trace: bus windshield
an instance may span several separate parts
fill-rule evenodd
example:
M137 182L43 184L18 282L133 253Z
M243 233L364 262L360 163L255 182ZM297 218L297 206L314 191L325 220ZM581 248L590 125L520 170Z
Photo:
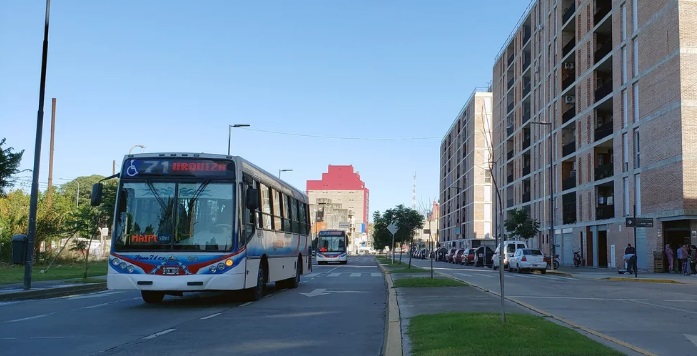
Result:
M175 250L212 251L230 251L234 246L234 231L233 227L234 205L234 183L203 182L199 183L153 182L149 181L126 181L121 188L117 201L117 209L115 222L114 251L152 251Z
M345 236L324 236L320 235L318 238L318 243L317 248L319 252L346 252L346 247Z

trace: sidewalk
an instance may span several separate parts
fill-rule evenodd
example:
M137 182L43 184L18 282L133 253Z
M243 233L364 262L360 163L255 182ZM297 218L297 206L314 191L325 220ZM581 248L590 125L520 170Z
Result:
M83 283L80 279L72 280L38 281L32 281L30 290L25 290L23 283L0 285L0 301L9 301L33 299L41 299L57 297L75 294L86 293L106 290L106 276L100 276L98 277L91 277L91 279L101 279L105 282L97 282Z
M576 267L571 266L560 266L559 270L549 271L546 273L560 274L577 278L588 279L602 279L611 280L630 281L658 283L674 283L697 284L697 275L691 275L685 276L678 273L660 273L648 272L639 270L636 277L632 274L620 274L617 269L613 268Z

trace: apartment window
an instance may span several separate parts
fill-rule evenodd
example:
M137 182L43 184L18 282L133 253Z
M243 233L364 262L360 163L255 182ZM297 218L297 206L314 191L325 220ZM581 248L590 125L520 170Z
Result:
M639 97L639 92L638 83L633 84L633 95L632 99L633 105L633 121L638 123L639 119L639 103L638 99Z
M633 0L632 5L632 17L633 29L633 33L636 33L638 29L638 0Z
M630 214L630 202L629 195L630 197L629 184L629 177L624 177L623 180L623 188L624 192L623 196L624 216L629 216Z
M635 178L635 186L634 190L635 200L635 211L634 213L638 216L642 215L641 214L641 191L640 186L641 188L640 175L636 173Z
M622 98L622 127L625 128L628 124L628 98L626 89L624 89L621 94Z
M492 197L491 186L487 185L488 186L484 186L484 201L486 202L490 202Z
M620 5L621 11L621 40L624 41L626 40L627 25L627 21L626 4L624 3Z
M633 42L633 77L635 78L638 76L639 72L639 54L638 43L638 39L634 39Z
M634 140L635 164L635 168L639 168L640 166L640 134L638 130L634 130Z
M487 203L488 204L484 204L484 220L487 221L491 221L492 219L492 213L491 204Z
M623 133L622 135L623 149L623 164L622 171L624 172L628 171L629 153L628 141L628 137L627 133Z
M621 75L622 73L621 79L621 83L622 85L626 84L627 80L627 50L626 46L622 46L621 51L621 58L622 62Z

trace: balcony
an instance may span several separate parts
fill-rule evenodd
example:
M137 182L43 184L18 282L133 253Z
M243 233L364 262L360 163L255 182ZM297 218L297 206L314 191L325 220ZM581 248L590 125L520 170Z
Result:
M507 199L507 207L509 208L513 206L514 204L514 199L510 198L511 199Z
M595 97L595 102L597 102L612 92L613 88L613 81L611 80L607 80L600 86L596 89L594 93Z
M530 66L531 62L531 58L530 54L526 53L525 53L523 57L523 65L522 70L524 71Z
M528 164L522 168L522 176L526 176L526 175L530 174L531 168L532 167Z
M514 155L514 151L513 150L509 150L511 151L508 151L506 156L508 161L509 160L512 159Z
M523 139L522 146L523 151L529 147L530 147L531 141L532 140L528 137L527 137Z
M528 80L525 84L524 82L522 96L524 97L530 92L531 88L530 81Z
M562 24L564 24L571 18L575 11L576 10L575 3L574 3L563 11L562 20Z
M527 192L522 194L522 202L525 203L530 201L531 196L530 192Z
M564 90L570 86L574 83L576 79L575 76L567 76L562 82L562 90Z
M522 123L524 123L530 120L531 116L530 110L527 110L523 112L522 119Z
M513 182L514 181L514 177L513 174L508 174L507 177L507 183L509 184Z
M507 62L507 66L509 66L513 63L514 59L514 55L513 53L508 57Z
M608 136L613 133L613 121L611 120L594 129L594 137L595 137L594 141L597 141Z
M524 27L523 25L523 42L522 40L523 46L531 37L531 28L529 25L525 25Z
M594 53L594 64L596 64L603 58L610 53L610 52L612 48L612 43L611 39L607 39L600 45Z
M509 90L510 90L514 83L515 79L512 75L511 78L507 81L507 85L506 89Z
M514 130L514 128L512 124L510 125L508 125L506 130L507 134L507 136L509 136L513 134Z
M596 207L596 220L601 220L614 218L615 215L614 210L614 205L601 205Z
M569 176L571 177L562 180L562 190L566 190L571 189L576 187L576 177L575 175L573 176Z
M576 109L575 105L573 105L563 113L562 118L563 123L565 123L569 121L575 117L576 113Z
M595 5L596 7L596 12L595 12L593 17L594 21L594 25L598 25L599 23L611 10L612 5L609 1L605 1L601 0L600 1L596 1Z
M563 224L571 224L577 222L576 213L577 209L576 198L576 193L567 193L562 196L562 218Z
M594 176L596 181L599 180L613 176L614 172L613 171L613 166L612 161L611 163L603 164L604 165L599 165L595 167L595 171Z
M513 110L514 106L514 102L511 100L509 101L511 101L507 106L507 112L509 113Z
M567 143L562 146L562 156L566 156L571 154L575 152L576 148L575 140L571 142Z
M562 53L563 57L566 57L572 50L575 46L576 45L575 38L574 36L567 44L563 46Z

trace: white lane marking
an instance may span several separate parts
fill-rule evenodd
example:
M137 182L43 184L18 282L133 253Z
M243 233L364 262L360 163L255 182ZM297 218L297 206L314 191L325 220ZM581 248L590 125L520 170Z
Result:
M254 302L247 302L245 303L240 305L239 307L243 307L251 304Z
M632 300L630 301L645 305L654 306L654 307L667 309L681 312L691 314L697 314L697 312L683 309L670 307L657 304L650 303L637 300Z
M697 303L697 300L665 300L665 302L682 302L693 303Z
M330 273L329 272L328 277L337 277L341 275L341 273Z
M125 293L125 291L106 291L102 292L99 292L82 295L74 295L63 297L63 298L72 300L85 299L102 297L111 295Z
M307 278L312 278L317 276L321 273L311 273L304 276Z
M382 273L378 273L374 272L372 274L371 272L371 277L381 277L383 276Z
M106 302L108 303L103 303L90 306L88 306L81 309L90 309L99 307L108 305L114 303L112 302Z
M509 296L507 297L514 298L540 299L560 299L583 300L589 300L608 301L612 301L629 302L627 301L636 302L640 301L636 299L622 298L614 298L592 297L582 297L560 296L536 296L516 295L513 296Z
M361 273L352 273L351 272L350 277L361 277Z
M51 313L34 316L25 318L18 319L7 321L8 323L24 321L37 319L52 315L53 314L55 314L55 312L53 313Z
M216 317L222 314L223 313L216 313L200 318L200 320L206 320L211 318Z
M473 275L462 273L454 273L455 275L463 277L470 277Z
M148 336L143 338L144 339L152 339L156 337L161 336L176 330L177 329L169 329L162 331Z

